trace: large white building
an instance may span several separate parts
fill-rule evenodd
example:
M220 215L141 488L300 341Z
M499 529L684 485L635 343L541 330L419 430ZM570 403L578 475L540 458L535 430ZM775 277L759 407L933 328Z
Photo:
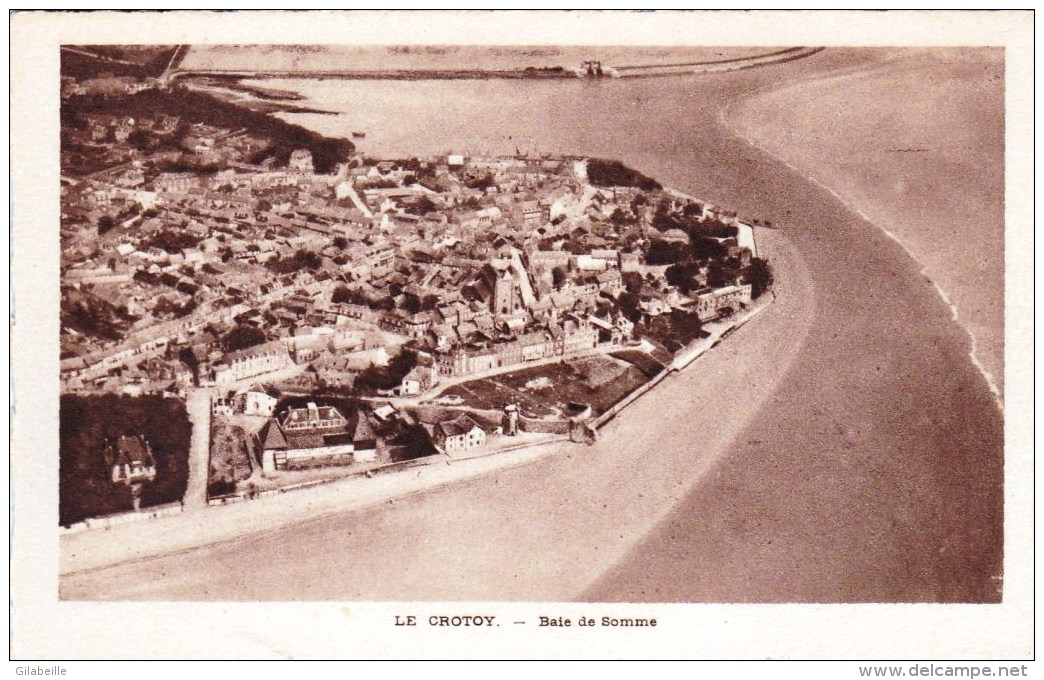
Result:
M216 383L227 383L245 379L294 366L286 346L282 341L273 341L252 347L228 353L222 362L214 366L214 379Z
M433 429L433 439L436 445L448 454L466 451L484 446L486 442L486 433L468 414L462 414L455 419L438 423Z
M723 309L727 307L735 311L742 306L750 305L751 301L751 292L752 288L750 283L738 286L728 286L697 295L696 302L696 310L700 321L706 321L717 317Z
M377 457L377 437L365 414L360 411L355 420L354 427L334 406L320 406L309 402L305 408L290 408L281 420L270 419L258 434L262 451L262 467L265 472L330 465L346 465L354 463L373 462Z

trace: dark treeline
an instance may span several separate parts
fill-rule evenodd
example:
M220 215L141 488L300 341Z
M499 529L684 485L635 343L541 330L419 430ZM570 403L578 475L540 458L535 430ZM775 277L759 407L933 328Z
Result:
M164 72L177 46L138 46L88 45L86 46L72 46L68 49L62 49L60 56L60 75L83 79L102 77L106 75L141 78L148 77L157 77ZM188 51L183 49L180 53L175 65L181 61ZM80 52L92 53L94 57Z
M588 180L594 186L610 187L614 186L627 187L636 187L645 191L653 191L662 189L661 183L615 160L596 159L592 158L588 162L587 166Z
M87 114L101 114L147 118L163 114L178 116L185 123L201 123L229 130L245 129L251 135L270 140L274 145L263 153L267 157L274 157L277 165L286 166L292 151L296 149L307 149L312 153L315 170L319 173L330 173L355 150L354 144L346 139L330 138L260 112L251 111L200 92L179 88L169 93L153 89L129 95L115 96L75 96L63 101L61 113L64 125L80 127L77 123Z

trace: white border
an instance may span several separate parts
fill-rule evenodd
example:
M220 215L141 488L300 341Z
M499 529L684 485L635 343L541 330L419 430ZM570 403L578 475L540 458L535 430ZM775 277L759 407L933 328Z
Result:
M14 285L15 312L13 354L16 426L12 448L12 655L17 658L229 658L415 657L843 658L852 655L854 642L864 658L1026 658L1032 651L1033 584L1032 579L1032 384L1027 369L1032 358L1032 101L1033 70L1032 15L1025 12L872 12L766 12L662 13L571 12L567 13L397 12L313 13L22 14L12 16L11 92ZM639 44L1004 45L1007 49L1007 169L1006 488L1006 601L996 606L878 605L791 606L642 605L641 611L670 623L643 632L517 630L456 632L419 628L403 634L387 624L392 615L408 609L422 616L451 610L534 616L540 612L525 604L464 605L294 604L73 603L57 601L57 512L51 490L57 487L57 457L57 383L58 329L57 310L58 252L58 45L65 43L136 43L466 44ZM554 609L564 615L603 611L600 605L563 605Z

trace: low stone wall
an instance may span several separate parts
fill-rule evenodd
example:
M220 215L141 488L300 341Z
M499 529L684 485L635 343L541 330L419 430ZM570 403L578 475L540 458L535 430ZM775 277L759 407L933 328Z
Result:
M519 428L522 432L553 434L568 435L570 431L570 421L566 420L551 420L530 418L519 415L518 422Z
M183 505L178 502L143 509L137 512L130 512L94 518L89 518L81 522L74 523L68 527L60 527L60 533L74 533L90 529L107 529L115 525L146 521L160 517L175 515L183 512Z
M353 453L336 453L326 455L305 457L297 459L287 458L284 470L306 470L321 467L341 467L351 465L355 462Z
M328 479L312 480L268 490L250 492L246 491L210 498L207 504L212 506L224 505L277 495L292 491L328 484L363 476L372 476L430 464L444 459L443 455L434 455L400 462L390 463L351 474Z

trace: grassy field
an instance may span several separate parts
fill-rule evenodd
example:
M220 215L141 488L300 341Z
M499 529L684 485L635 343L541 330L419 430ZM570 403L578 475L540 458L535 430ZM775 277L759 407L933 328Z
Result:
M541 366L460 384L447 390L443 394L460 396L468 406L485 409L500 409L509 403L516 403L523 414L530 417L564 417L570 403L589 404L596 415L602 413L647 379L642 371L624 361L607 357L590 357L584 359Z
M64 526L91 517L133 510L130 487L112 482L104 456L105 442L121 435L144 435L151 447L156 463L157 475L154 481L143 486L141 500L143 508L181 500L185 491L188 473L188 455L191 427L183 400L156 396L132 397L112 395L62 395L60 402L60 418L59 521Z
M654 377L664 370L664 364L650 354L643 351L633 350L626 350L619 352L615 352L609 356L626 361L634 366L643 373L646 377L650 378Z

